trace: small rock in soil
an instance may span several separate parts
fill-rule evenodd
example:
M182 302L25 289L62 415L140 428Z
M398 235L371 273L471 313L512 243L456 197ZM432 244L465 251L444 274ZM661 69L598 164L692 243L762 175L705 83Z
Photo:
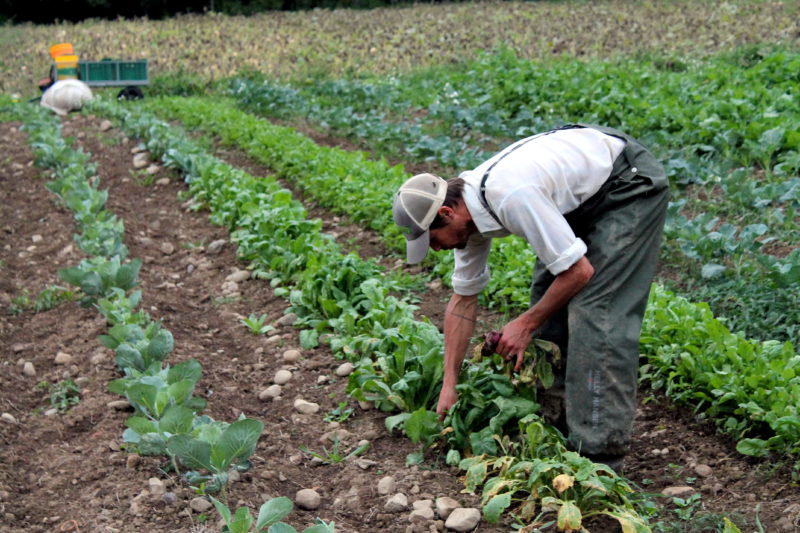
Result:
M436 499L435 505L437 514L441 519L446 520L450 515L454 509L461 507L458 501L450 497L441 497Z
M162 186L169 185L170 181L170 179L168 178L161 178L156 181L156 185Z
M395 513L400 512L407 510L408 506L408 499L406 495L402 493L397 493L389 498L386 503L384 507L386 511Z
M445 527L459 532L465 532L474 529L480 521L481 515L479 510L474 508L457 508L452 511L445 523Z
M296 493L295 499L295 503L300 507L307 510L314 510L320 507L321 499L320 495L314 489L302 489Z
M300 399L296 399L294 403L294 408L299 412L305 414L314 414L318 412L320 408L318 404Z
M354 369L354 365L349 362L345 362L338 367L335 371L335 374L339 377L344 377L348 376L352 373Z
M396 488L396 481L394 477L390 476L384 476L378 483L377 490L380 495L387 495L394 492Z
M277 344L281 342L282 341L282 337L281 336L276 334L277 335L273 335L266 339L265 344L270 345Z
M167 505L171 505L175 504L177 500L177 495L173 492L166 492L162 497L161 499L163 503Z
M279 385L283 385L287 383L291 380L292 376L291 371L285 370L279 370L275 375L273 382Z
M433 501L429 499L421 499L413 502L412 505L413 509L419 509L428 508L433 509Z
M236 270L225 278L227 282L228 281L232 281L238 283L249 279L251 274L250 271L244 270Z
M161 252L165 254L166 255L170 255L174 253L175 249L174 245L172 243L168 242L163 242L160 247Z
M141 461L141 457L136 454L132 454L127 457L126 461L126 465L128 469L132 469L136 467L140 462Z
M694 470L697 475L703 477L708 477L712 475L713 471L711 467L707 465L703 464L699 464L695 466Z
M3 421L14 424L18 423L15 417L9 413L5 412L0 417Z
M190 508L194 511L198 513L203 513L209 511L213 507L212 503L204 498L200 497L195 497L190 502Z
M64 365L69 364L72 362L72 356L69 354L65 352L58 352L55 358L55 363L60 365Z
M208 254L214 255L219 254L222 250L227 241L223 239L213 241L209 244L206 250Z
M107 131L113 128L113 125L111 121L107 120L103 120L99 125L99 129L102 133L103 132Z
M375 461L368 459L360 458L355 460L355 464L364 471L370 468L378 465L379 463Z
M288 313L276 321L276 325L281 326L291 326L296 322L298 318L295 313Z
M409 520L413 523L418 523L431 521L435 518L433 509L430 507L422 507L420 508L416 508L411 512L409 516Z
M149 164L149 154L145 152L141 152L134 155L132 164L135 169L141 169L147 167Z
M130 407L130 405L127 400L116 400L106 403L107 407L119 410L124 410Z
M151 164L145 169L145 173L149 175L153 175L157 174L160 169L160 167L156 164ZM164 179L167 179L167 183L170 183L169 182L168 178L164 178L158 181L161 181ZM158 184L162 184L164 183L160 183Z
M44 413L45 416L55 416L57 413L58 415L58 409L54 408L53 408L46 410Z
M32 377L36 375L36 371L34 366L33 363L28 361L23 366L23 373L27 376Z
M148 484L150 493L156 496L164 495L166 493L166 489L164 483L161 479L153 477L149 479Z
M264 401L273 399L281 394L282 390L281 385L273 384L260 392L258 396L260 400L264 400Z
M42 242L43 238L41 235L37 234L36 234L32 236L31 239L33 243L38 243Z
M668 497L684 497L690 495L695 492L694 488L690 486L672 486L666 488L661 491L661 494Z
M290 349L283 352L282 357L284 362L289 363L295 363L299 360L301 356L301 351L294 349Z

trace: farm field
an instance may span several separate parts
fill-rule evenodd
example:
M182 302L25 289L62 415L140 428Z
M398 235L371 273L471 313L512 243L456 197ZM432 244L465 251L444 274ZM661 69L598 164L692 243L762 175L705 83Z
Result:
M46 64L9 49L0 113L4 147L0 314L4 387L0 399L0 502L3 531L220 531L223 513L204 493L255 513L266 500L296 530L323 531L562 531L751 532L800 530L800 354L800 252L797 247L800 203L800 30L791 4L767 3L647 3L634 15L623 2L521 4L511 2L272 14L246 19L212 14L160 22L122 21L4 28L2 44L48 42L53 31L95 55L110 47L150 57L152 82L143 101L117 102L104 90L85 111L59 119L23 102ZM472 166L518 137L576 120L618 126L645 140L666 166L674 189L661 261L642 331L639 402L632 449L621 478L565 449L560 435L541 422L532 389L498 371L499 360L465 364L460 406L441 425L433 413L441 372L441 324L452 260L443 253L412 269L402 264L402 238L390 220L391 192L410 174L431 170L447 177ZM520 239L503 239L491 254L493 280L482 300L480 328L493 329L526 305L533 254ZM445 526L444 496L483 513L478 526ZM647 40L656 19L671 26L669 35ZM444 31L480 14L474 32ZM496 41L484 38L498 21L506 22ZM234 26L244 45L230 46ZM440 31L435 44L418 37ZM630 39L609 39L627 27ZM252 35L273 28L263 40Z

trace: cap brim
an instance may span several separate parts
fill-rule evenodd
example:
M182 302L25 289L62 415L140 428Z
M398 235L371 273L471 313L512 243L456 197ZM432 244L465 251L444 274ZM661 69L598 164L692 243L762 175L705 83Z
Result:
M408 264L416 264L424 260L428 252L430 240L430 235L429 231L426 231L416 239L407 241L407 260Z

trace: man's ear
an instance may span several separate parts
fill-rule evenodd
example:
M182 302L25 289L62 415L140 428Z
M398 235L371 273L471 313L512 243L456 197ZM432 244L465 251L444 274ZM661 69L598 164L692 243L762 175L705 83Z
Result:
M445 206L441 206L437 211L437 213L441 218L447 222L451 221L454 215L454 211L451 207Z

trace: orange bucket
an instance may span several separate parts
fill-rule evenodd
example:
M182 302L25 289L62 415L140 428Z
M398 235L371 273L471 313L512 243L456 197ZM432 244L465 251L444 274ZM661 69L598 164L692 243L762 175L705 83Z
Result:
M74 51L73 47L71 43L60 43L50 47L50 54L53 59L63 55L73 55Z

